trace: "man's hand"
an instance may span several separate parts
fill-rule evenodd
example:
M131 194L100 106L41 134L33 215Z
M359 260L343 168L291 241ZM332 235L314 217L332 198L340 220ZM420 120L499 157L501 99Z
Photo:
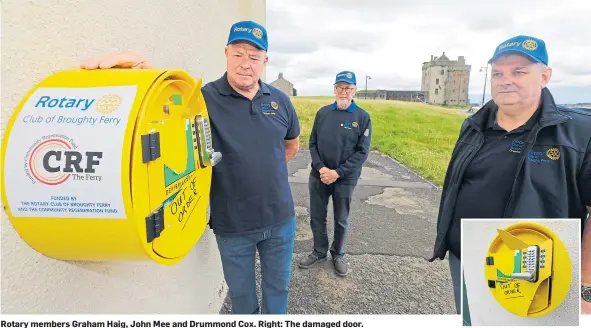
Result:
M97 69L120 68L148 69L153 67L152 66L151 62L146 58L131 52L122 52L118 53L108 54L93 58L87 59L80 64L80 68L91 70Z
M326 184L331 184L335 182L339 177L338 173L334 170L327 169L323 174L321 169L321 172L320 170L321 176L321 181Z

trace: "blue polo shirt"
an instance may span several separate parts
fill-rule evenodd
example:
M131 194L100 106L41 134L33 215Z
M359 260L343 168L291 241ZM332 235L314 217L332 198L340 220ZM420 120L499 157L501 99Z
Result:
M289 97L283 92L266 83L260 82L260 88L252 101L233 90L229 84L226 72L221 78L203 86L202 90L210 118L212 133L212 144L215 150L222 153L222 160L213 167L212 184L210 194L210 224L215 234L224 236L241 235L267 230L283 223L295 215L292 195L288 180L288 171L285 156L284 141L293 139L299 136L300 132L299 120Z

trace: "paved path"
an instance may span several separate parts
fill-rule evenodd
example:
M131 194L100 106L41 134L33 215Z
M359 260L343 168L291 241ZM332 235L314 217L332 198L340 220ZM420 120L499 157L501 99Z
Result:
M455 314L453 293L447 260L429 263L427 259L431 253L435 235L437 210L440 190L411 172L393 160L373 152L364 166L362 177L356 189L351 207L350 227L346 248L346 261L349 267L349 275L344 278L337 276L330 261L306 270L297 267L297 262L311 252L312 238L309 223L307 182L311 160L308 151L300 151L289 164L290 180L297 216L297 231L288 312L292 314ZM328 223L329 241L332 241L332 203L329 203ZM229 297L226 299L220 314L230 313ZM261 271L257 267L257 277Z

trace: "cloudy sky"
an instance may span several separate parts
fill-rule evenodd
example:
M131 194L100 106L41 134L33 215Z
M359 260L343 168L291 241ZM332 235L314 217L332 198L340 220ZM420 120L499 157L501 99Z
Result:
M420 90L422 63L430 60L431 55L439 56L444 52L451 60L463 55L471 67L470 92L471 102L479 102L482 96L485 74L478 71L484 66L498 44L512 36L522 34L539 37L547 43L550 64L553 69L553 76L549 86L558 103L591 102L591 1L582 0L389 0L267 0L267 27L269 35L269 61L267 69L267 82L273 82L282 71L285 78L294 83L299 95L332 95L332 83L337 72L350 69L357 74L358 88L365 89L365 76L369 74L368 89ZM487 83L487 97L491 90Z

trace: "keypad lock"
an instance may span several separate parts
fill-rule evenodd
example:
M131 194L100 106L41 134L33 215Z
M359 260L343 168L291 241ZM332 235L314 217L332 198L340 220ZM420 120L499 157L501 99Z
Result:
M524 317L539 317L554 311L564 300L570 289L573 269L570 255L567 248L558 236L546 226L535 222L519 222L510 225L504 229L496 229L498 234L490 243L485 259L485 281L493 297L503 308L516 315Z
M214 166L221 161L222 154L218 152L214 151L212 143L212 136L210 124L208 119L198 114L194 119L194 127L195 125L194 137L195 147L198 151L199 161L198 161L201 168L205 168L207 166Z
M517 273L512 273L511 276L512 278L525 280L531 282L537 282L540 265L543 263L541 259L540 251L540 247L538 245L534 245L528 247L526 251L523 254L523 267L525 270L525 272Z

